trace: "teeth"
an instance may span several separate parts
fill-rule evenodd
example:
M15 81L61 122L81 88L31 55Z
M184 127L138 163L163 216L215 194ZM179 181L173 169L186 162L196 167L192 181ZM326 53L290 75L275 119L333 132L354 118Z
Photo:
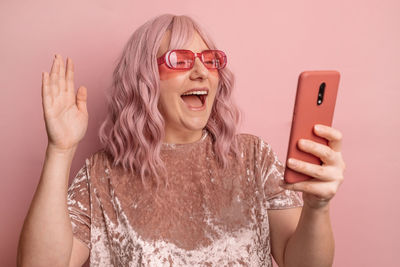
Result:
M188 93L182 94L185 95L207 95L207 91L193 91Z

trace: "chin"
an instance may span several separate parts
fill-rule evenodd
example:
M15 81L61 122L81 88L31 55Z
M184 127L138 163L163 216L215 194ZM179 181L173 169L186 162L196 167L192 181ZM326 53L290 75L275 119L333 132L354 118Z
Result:
M184 124L185 128L195 131L201 130L204 129L207 124L207 122L200 122L202 123L198 122L200 123L186 123Z
M191 118L192 119L185 118L183 121L182 119L182 123L187 129L196 130L200 130L204 128L207 124L209 116L207 116L207 118L203 117Z

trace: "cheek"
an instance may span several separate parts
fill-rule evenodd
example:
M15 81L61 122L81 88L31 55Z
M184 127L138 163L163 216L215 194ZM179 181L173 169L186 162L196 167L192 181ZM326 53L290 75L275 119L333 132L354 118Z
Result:
M216 90L218 89L218 85L220 80L220 76L218 70L213 71L215 70L209 72L210 75L209 76L210 81L211 79L212 85Z
M211 79L215 82L216 81L218 83L220 76L220 75L219 71L214 69L210 69L209 72L209 79Z
M174 70L170 69L163 64L159 66L159 70L160 80L167 80L175 78L178 76L179 76L183 73L181 72L186 72L184 71Z
M159 72L160 80L166 80L175 78L185 72L187 71L183 70L174 70L170 69L163 64L161 65L159 65ZM219 75L219 71L210 69L209 71L209 75L214 78L217 79L217 83L218 83Z
M219 74L219 71L216 69L209 69L209 74L214 75L212 76L217 76L218 78Z

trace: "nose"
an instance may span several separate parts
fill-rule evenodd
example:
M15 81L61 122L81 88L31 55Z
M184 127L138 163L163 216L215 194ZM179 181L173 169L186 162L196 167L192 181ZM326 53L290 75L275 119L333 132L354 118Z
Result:
M194 63L193 67L191 71L191 77L196 78L200 77L204 79L208 76L209 71L202 62L199 57L196 57Z

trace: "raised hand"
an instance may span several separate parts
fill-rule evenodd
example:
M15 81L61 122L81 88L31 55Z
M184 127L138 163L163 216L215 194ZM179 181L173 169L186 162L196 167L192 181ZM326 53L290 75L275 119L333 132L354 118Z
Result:
M57 54L53 62L50 75L46 72L42 72L42 100L46 129L48 137L48 145L59 150L67 150L76 148L81 139L83 138L86 132L88 123L87 98L87 89L81 85L75 95L74 82L74 67L71 59L67 57L66 70L61 55Z
M323 163L322 165L313 164L303 161L294 159L293 163L288 158L287 166L296 171L310 176L314 178L310 180L291 184L287 184L283 181L280 186L287 189L303 192L302 197L303 195L304 204L314 209L318 209L323 208L328 205L330 200L334 197L337 191L344 180L345 163L341 152L342 140L342 133L338 130L328 126L319 124L314 126L314 132L315 134L328 140L328 146L306 139L300 140L298 145L301 150L319 157Z

